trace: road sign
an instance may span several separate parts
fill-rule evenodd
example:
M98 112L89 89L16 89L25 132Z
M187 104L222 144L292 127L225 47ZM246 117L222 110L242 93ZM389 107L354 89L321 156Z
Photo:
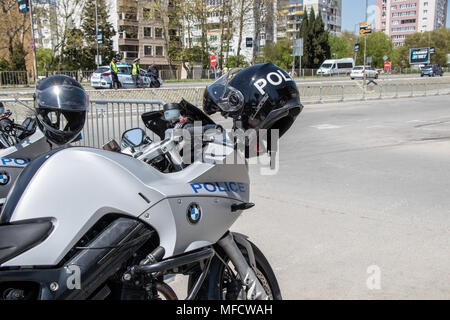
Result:
M212 55L210 59L211 66L215 67L217 64L217 59L215 55Z
M360 50L360 44L359 43L355 43L354 46L354 50L355 52L359 52Z
M410 64L428 64L430 61L430 51L428 47L426 48L418 48L410 49Z
M360 23L360 35L369 34L372 32L371 25L371 23L369 22L364 22Z
M98 44L103 44L103 33L102 31L98 31L97 34L97 40Z
M386 61L388 60L388 56L384 55L386 56L383 56L383 60Z
M26 13L29 9L29 0L18 0L18 4L19 12L22 13Z
M100 55L95 55L95 62L97 65L101 65L102 63L102 56Z
M293 56L303 56L303 38L298 38L300 39L294 39L293 46Z
M372 60L372 56L368 56L366 60L367 63L370 64L371 64L373 59Z
M435 48L434 47L430 47L429 49L429 53L431 54L435 54Z
M386 61L384 65L384 68L387 70L391 68L391 63L388 61Z
M252 48L253 46L253 38L251 37L246 37L246 47L248 48Z

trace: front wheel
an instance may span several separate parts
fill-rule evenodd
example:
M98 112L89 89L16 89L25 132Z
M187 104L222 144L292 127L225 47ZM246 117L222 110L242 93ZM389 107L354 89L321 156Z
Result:
M196 299L203 300L233 300L242 299L246 296L242 292L242 288L239 276L229 258L226 256L221 248L217 248L217 252L223 261L216 257L213 258L208 276L198 294ZM265 290L270 300L282 300L280 289L275 275L269 263L261 251L253 243L249 241L251 245L255 257L256 267L255 273ZM238 244L239 248L246 259L249 260L247 250ZM189 280L190 288L195 282L196 276L192 276Z

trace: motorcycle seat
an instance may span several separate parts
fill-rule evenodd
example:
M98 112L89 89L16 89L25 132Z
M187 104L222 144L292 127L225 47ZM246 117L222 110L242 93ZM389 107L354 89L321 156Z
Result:
M0 265L5 262L13 258L37 245L47 238L53 229L53 225L51 221L33 220L27 220L4 225L0 225Z

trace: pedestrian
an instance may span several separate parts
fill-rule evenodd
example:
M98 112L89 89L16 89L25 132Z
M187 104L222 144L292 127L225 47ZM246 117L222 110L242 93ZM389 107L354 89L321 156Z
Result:
M132 78L136 87L137 88L141 87L140 84L140 66L139 64L140 60L141 59L137 58L133 60L132 69Z
M117 58L115 57L113 57L111 62L110 65L111 74L112 82L112 87L115 89L119 89L121 86L121 84L118 78L118 73L117 62Z

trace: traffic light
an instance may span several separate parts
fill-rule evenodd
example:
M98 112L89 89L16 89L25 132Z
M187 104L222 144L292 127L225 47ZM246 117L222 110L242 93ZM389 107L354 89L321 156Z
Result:
M19 11L20 13L24 13L28 12L29 8L29 0L18 0L18 5Z

